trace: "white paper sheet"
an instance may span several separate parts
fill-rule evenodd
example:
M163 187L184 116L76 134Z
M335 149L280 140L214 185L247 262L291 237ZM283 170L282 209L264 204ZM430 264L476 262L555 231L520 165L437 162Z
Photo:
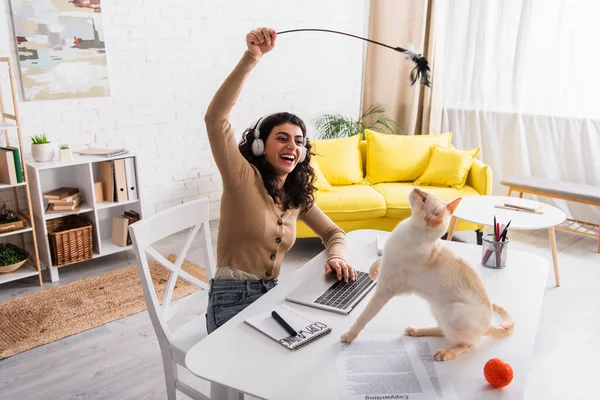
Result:
M340 400L372 400L395 399L414 400L443 398L444 399L456 399L451 383L444 376L440 376L434 363L429 342L422 338L412 338L401 335L363 335L350 344L338 343L334 351L339 386Z
M432 340L425 338L412 338L408 339L415 347L422 363L423 364L436 393L438 398L449 399L457 399L450 379L446 376L440 374L436 365L438 362L433 360L433 353L437 350L438 346Z

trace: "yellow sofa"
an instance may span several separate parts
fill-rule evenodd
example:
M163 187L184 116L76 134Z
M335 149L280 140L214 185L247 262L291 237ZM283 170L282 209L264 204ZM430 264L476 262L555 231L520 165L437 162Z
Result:
M464 185L458 189L448 186L415 185L415 177L424 174L422 170L430 167L432 149L436 143L429 145L429 141L445 142L439 148L446 147L456 151L450 143L452 133L448 132L441 135L404 136L379 134L367 131L367 140L346 138L323 141L312 141L316 155L312 157L312 164L317 173L316 185L319 189L315 195L317 205L337 224L347 232L359 229L376 229L390 231L401 221L411 215L407 194L416 186L447 201L458 197L486 195L491 194L492 169L473 157L469 162L469 167ZM303 223L298 220L297 229L297 238L315 237L315 233ZM456 230L473 230L482 228L478 225L458 220ZM413 179L410 181L386 181L386 179ZM401 170L393 170L396 165L404 165ZM368 160L369 155L374 155L375 160ZM410 171L415 165L416 171ZM410 147L416 142L416 147ZM478 150L471 153L478 154Z

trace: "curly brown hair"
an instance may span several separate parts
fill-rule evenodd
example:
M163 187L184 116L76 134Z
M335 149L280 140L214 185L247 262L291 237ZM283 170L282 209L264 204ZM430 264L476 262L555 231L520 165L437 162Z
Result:
M313 193L318 189L314 186L315 174L313 169L310 165L311 155L311 144L307 137L306 127L303 121L295 115L287 112L282 112L266 116L261 123L260 130L260 137L265 144L274 127L286 123L297 125L306 139L306 156L303 162L299 163L287 177L282 189L278 189L276 172L270 163L266 161L265 156L253 156L252 145L255 139L254 134L258 122L244 132L239 147L241 154L253 165L257 168L260 173L267 191L276 203L281 203L285 210L292 208L300 208L304 211L308 210L314 203Z

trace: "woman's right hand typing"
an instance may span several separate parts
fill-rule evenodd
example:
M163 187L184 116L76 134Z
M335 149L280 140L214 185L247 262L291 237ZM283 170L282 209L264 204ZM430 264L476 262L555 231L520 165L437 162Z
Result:
M246 43L248 48L248 52L254 56L255 58L259 58L270 51L274 48L277 36L277 32L271 28L262 27L251 31L246 35Z

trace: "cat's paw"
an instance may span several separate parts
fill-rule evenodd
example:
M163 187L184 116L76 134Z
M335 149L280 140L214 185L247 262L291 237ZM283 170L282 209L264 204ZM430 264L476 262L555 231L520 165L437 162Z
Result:
M369 272L370 279L373 281L377 280L378 276L378 269L375 269L371 268L371 270Z
M369 275L371 280L373 281L377 280L378 276L379 269L381 261L381 258L378 258L371 266L369 270Z
M406 328L404 332L406 336L420 336L419 333L419 329L412 326L410 326Z
M439 349L434 356L435 361L446 361L454 359L457 355L452 351L444 349Z
M349 331L347 332L341 336L341 341L344 343L350 343L357 338L357 334L352 331Z

